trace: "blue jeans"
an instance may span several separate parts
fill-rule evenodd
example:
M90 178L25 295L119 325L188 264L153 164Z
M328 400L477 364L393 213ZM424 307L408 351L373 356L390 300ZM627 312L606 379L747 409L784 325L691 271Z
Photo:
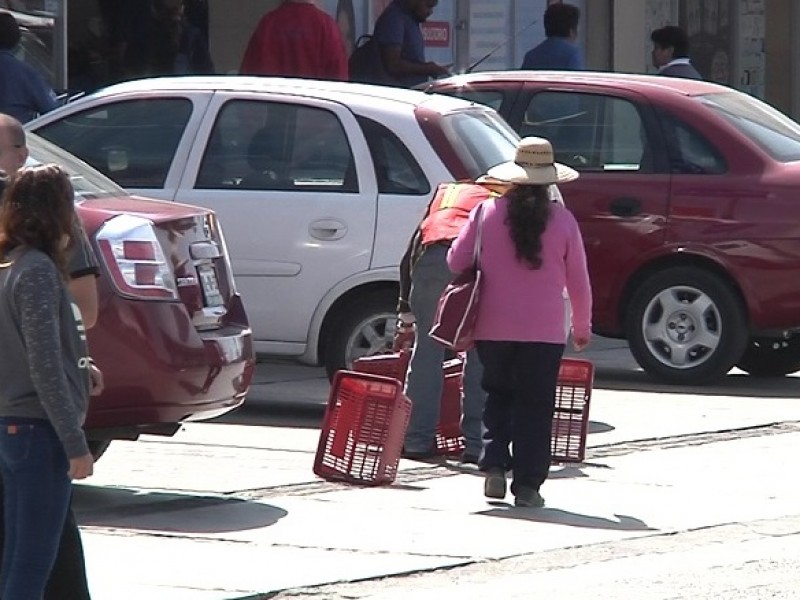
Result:
M435 445L436 428L439 422L443 382L443 364L446 353L446 348L429 337L439 297L453 277L446 263L447 246L435 244L426 247L412 270L412 284L409 301L411 309L416 319L417 334L406 381L405 393L412 402L412 411L405 439L405 451L421 453L431 452ZM461 429L465 439L465 452L477 457L481 450L481 426L485 395L481 386L482 368L478 353L474 350L467 353L463 377L462 412Z
M538 490L548 476L551 460L551 434L559 369L565 346L561 344L511 341L479 341L477 345L484 368L483 388L488 392L484 414L484 450L479 467L485 471L500 468L513 470L512 494L520 485Z
M5 417L0 420L0 472L3 480L5 540L0 581L0 597L10 600L41 600L58 548L71 492L71 483L68 475L69 463L60 441L47 420Z

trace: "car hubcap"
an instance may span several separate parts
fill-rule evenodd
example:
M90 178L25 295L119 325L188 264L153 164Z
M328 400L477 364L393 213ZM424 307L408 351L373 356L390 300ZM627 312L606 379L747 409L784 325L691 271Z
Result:
M378 315L373 315L363 321L356 327L348 340L345 352L346 367L351 367L354 360L363 357L387 351L391 349L394 337L396 318L396 314L387 313Z
M685 286L676 286L664 290L654 297L646 307L642 324L645 343L653 356L663 364L671 368L686 369L695 367L707 361L714 353L720 342L722 323L720 313L710 297L696 288Z

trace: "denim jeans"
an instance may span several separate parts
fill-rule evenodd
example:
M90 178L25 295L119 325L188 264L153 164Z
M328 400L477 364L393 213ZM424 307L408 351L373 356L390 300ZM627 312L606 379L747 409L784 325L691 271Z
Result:
M435 244L427 246L413 268L409 303L416 320L417 333L406 382L405 393L412 402L412 411L405 439L405 450L409 452L426 453L434 449L436 428L439 422L443 383L443 365L446 355L446 348L427 335L431 328L440 295L453 277L446 263L447 246ZM477 352L473 350L467 353L463 377L462 412L461 429L465 439L465 452L478 457L481 450L481 426L485 395L481 387L482 367Z
M5 541L0 578L0 597L12 600L41 600L49 576L56 556L70 498L71 484L68 474L69 463L60 441L47 420L4 417L0 419L0 472L3 478Z
M509 341L478 341L477 348L484 367L483 386L488 395L484 412L484 450L480 463L481 470L500 468L513 470L512 493L521 485L538 490L548 476L551 459L551 435L559 368L565 346L561 344Z

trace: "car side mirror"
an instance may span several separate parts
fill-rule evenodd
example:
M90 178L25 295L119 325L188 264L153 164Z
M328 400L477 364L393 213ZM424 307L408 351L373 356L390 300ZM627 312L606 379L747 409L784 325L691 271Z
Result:
M127 150L117 147L105 148L106 154L106 166L109 173L121 172L127 170L129 166L129 163Z

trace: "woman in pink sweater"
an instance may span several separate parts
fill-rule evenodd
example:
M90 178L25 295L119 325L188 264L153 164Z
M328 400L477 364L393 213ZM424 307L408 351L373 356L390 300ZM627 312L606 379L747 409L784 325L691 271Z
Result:
M451 271L459 273L472 267L474 247L479 226L481 230L480 266L482 275L476 330L477 349L484 368L482 386L488 394L483 416L484 432L480 467L486 474L484 493L488 498L503 499L506 494L506 471L513 470L511 489L516 506L542 506L545 502L538 490L549 474L551 432L559 367L566 343L566 329L563 290L567 290L572 306L572 335L574 348L581 351L589 344L591 333L591 291L584 248L577 222L569 210L549 199L549 185L575 180L579 174L570 168L554 162L551 144L543 138L524 138L519 143L514 161L493 167L486 175L515 184L504 196L484 202L476 208L450 249L447 258Z

